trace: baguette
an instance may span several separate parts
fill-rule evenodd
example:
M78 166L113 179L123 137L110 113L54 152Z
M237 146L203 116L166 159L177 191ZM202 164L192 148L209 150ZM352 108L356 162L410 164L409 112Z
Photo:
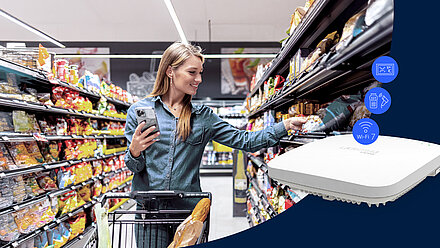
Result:
M202 222L204 222L209 212L211 203L209 198L203 198L198 202L191 215L193 218L193 220L198 220Z

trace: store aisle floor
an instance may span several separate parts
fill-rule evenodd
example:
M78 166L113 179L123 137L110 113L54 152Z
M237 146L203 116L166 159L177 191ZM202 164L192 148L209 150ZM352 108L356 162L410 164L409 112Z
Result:
M213 200L211 210L211 221L209 237L210 241L225 237L239 232L249 228L249 226L246 217L232 217L233 196L232 183L232 177L224 176L201 176L201 185L202 191L211 192L213 196Z

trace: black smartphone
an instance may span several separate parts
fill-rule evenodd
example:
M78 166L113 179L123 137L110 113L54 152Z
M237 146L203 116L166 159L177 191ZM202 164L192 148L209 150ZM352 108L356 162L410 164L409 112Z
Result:
M150 107L138 107L134 110L136 111L136 116L138 124L138 125L142 122L146 123L144 127L142 128L141 132L143 132L147 129L152 126L153 126L157 127L148 135L151 135L159 131L159 128L156 115L154 108Z

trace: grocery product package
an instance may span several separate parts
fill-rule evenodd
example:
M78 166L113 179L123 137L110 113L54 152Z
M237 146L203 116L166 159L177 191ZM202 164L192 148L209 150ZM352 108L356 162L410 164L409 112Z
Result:
M187 246L194 245L201 234L203 228L203 224L209 212L210 208L211 201L207 198L203 198L198 202L191 215L184 220L177 228L172 243L167 248L174 248Z
M75 182L75 176L72 171L74 170L68 170L62 167L56 171L58 187L60 189L62 189L74 184Z
M0 132L14 132L13 117L12 112L2 111L0 111Z
M368 2L370 2L368 7L367 8L365 16L365 23L367 26L371 26L376 21L379 19L386 13L393 10L393 0L375 0L371 1Z
M87 202L91 201L92 194L91 189L91 188L90 184L84 186L79 189L78 190L78 195L83 201Z
M23 234L27 234L32 232L37 229L37 216L32 207L26 207L24 208L19 210L11 214L15 217L14 218L15 222L18 228L18 231Z
M58 141L50 141L48 142L39 142L39 145L41 149L41 152L43 156L46 163L51 163L55 162L60 161L60 156L62 144Z
M55 176L55 172L53 171L49 172L41 172L36 175L37 181L40 187L46 191L48 191L57 190L58 188L56 184Z
M37 162L38 163L44 163L44 159L41 153L36 141L26 141L28 142L24 142L24 144L26 148L29 155L34 158Z
M365 24L364 20L366 11L364 10L363 10L353 16L348 20L344 26L340 41L339 42L336 46L336 51L340 51L343 48L349 45L350 42L365 29Z
M101 195L102 191L102 184L100 180L97 180L93 185L93 193L92 197L96 197Z
M31 198L39 195L45 192L43 189L41 189L37 182L36 178L34 174L26 174L28 175L24 175L23 178L25 184L25 188L27 197L25 198Z
M324 54L328 52L329 52L330 48L334 46L337 42L338 43L340 38L338 33L336 32L338 31L334 31L326 36L323 40L321 40L313 51L309 55L302 65L300 71L307 70L305 71L309 71L311 70L311 66Z
M78 215L72 217L67 221L69 224L71 231L70 239L71 239L77 236L83 232L85 228L86 220L86 216L84 212L81 212L77 214Z
M17 169L18 168L15 164L12 158L9 153L9 152L4 143L0 143L0 171L11 170Z
M16 240L20 235L17 225L12 214L2 214L4 215L0 215L0 240L8 242Z
M11 143L6 143L6 147L7 147L9 152L15 163L15 165L19 168L25 168L39 163L36 159L29 154L24 142L9 142Z
M323 115L322 122L324 123L317 131L337 131L346 130L348 123L349 119L358 105L362 104L361 99L361 95L359 94L357 95L344 95L336 99L336 100L329 104L329 106L322 111Z
M0 179L0 209L3 208L8 207L13 204L14 196L12 191L11 182L12 182L10 178L2 178L4 179Z
M324 125L320 117L316 115L311 115L307 117L306 122L307 123L304 123L302 127L302 131L306 133L308 132L312 132L319 129L322 125Z
M101 160L94 160L96 161L92 161L93 172L93 176L98 176L102 174L103 170L103 161Z
M77 208L78 204L78 197L76 191L72 190L58 197L58 214L61 215L71 212Z
M19 175L21 176L12 177L10 181L10 185L13 195L14 202L19 203L23 201L27 197L26 193L25 184L23 178L23 176Z
M41 133L41 131L36 120L35 115L26 113L25 111L19 110L14 110L12 113L14 130L15 132L26 133Z

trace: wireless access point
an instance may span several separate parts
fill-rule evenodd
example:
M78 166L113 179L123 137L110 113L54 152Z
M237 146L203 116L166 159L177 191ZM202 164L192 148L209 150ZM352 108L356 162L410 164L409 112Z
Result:
M389 201L393 201L403 195L429 176L434 176L440 172L440 145L408 139L388 136L379 136L375 143L368 145L363 145L356 142L352 135L339 135L326 138L309 143L285 153L275 158L268 163L268 175L279 182L321 197L328 200L337 200L359 204L365 201L370 207L372 203L378 206Z

